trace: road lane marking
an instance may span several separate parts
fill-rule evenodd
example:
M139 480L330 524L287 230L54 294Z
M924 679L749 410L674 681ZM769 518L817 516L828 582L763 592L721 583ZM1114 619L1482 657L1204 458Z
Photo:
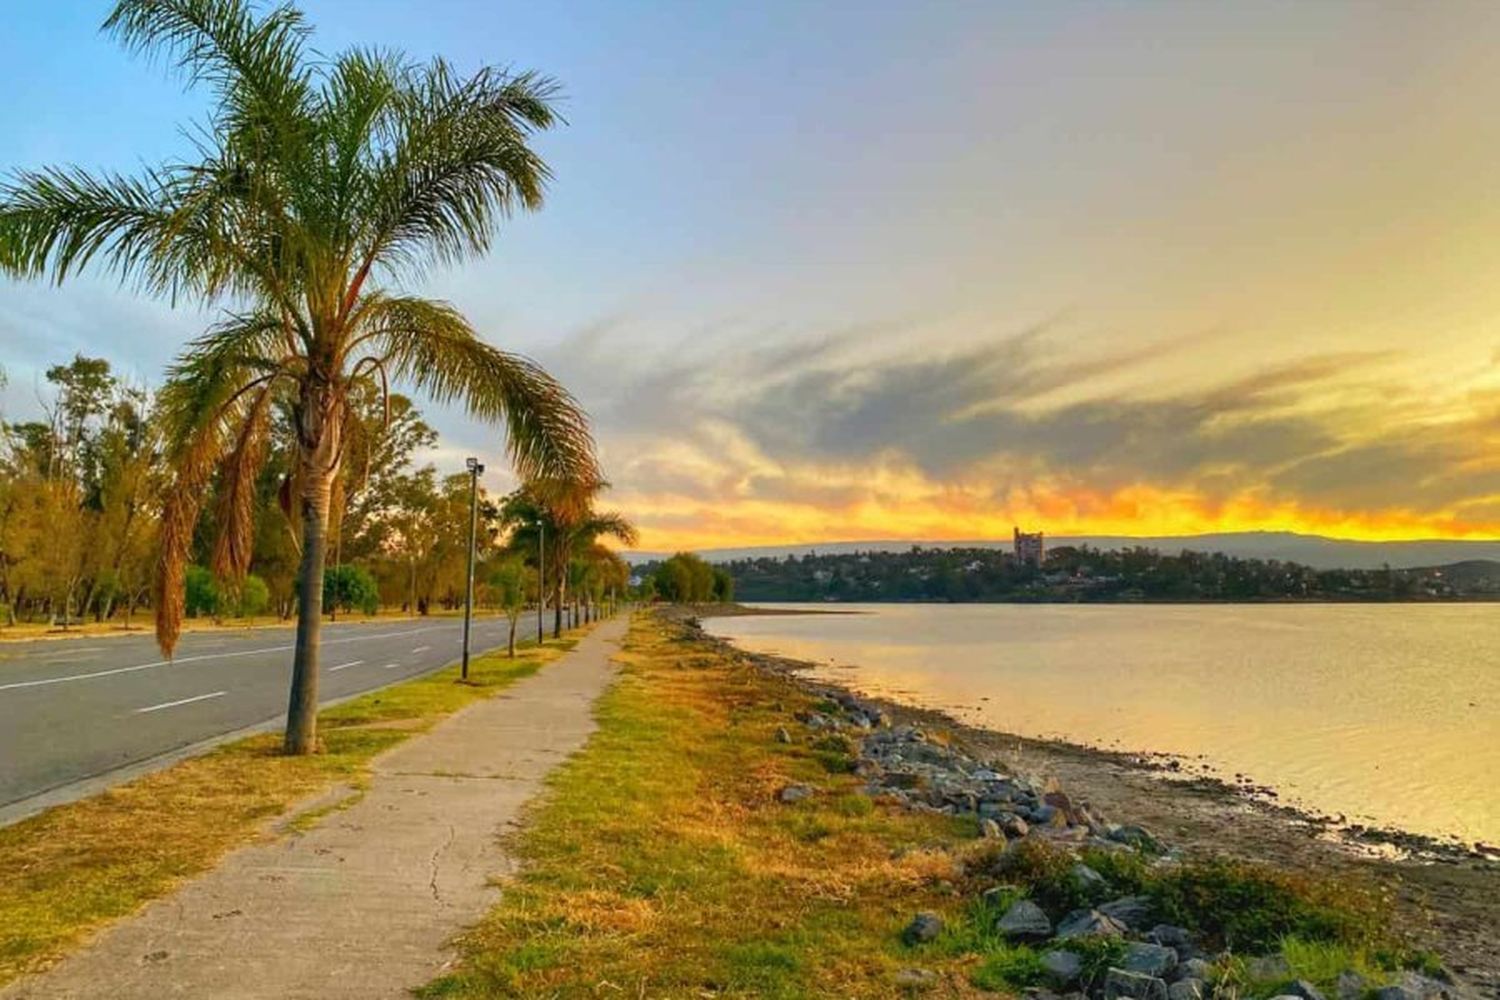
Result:
M356 660L330 668L330 673L339 671L345 669L363 664L364 660Z
M424 645L412 649L412 654L418 654L427 651L432 647Z
M0 685L0 691L45 686L61 683L91 679L192 662L239 657L295 649L293 643L269 647L225 653L204 654L86 673L18 682ZM323 645L331 645L416 634L437 629L443 626L428 626L422 628L337 639L324 640Z
M393 669L398 668L401 664L398 662L392 662L384 665L383 669Z
M226 691L215 692L137 709L136 714L148 713L215 698L225 695Z

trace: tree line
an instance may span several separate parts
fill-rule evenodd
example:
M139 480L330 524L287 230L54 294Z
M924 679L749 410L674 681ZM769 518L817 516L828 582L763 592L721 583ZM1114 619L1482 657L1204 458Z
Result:
M1247 558L1185 550L1173 554L1142 546L1113 550L1066 546L1049 550L1042 565L1019 561L1002 548L913 548L906 550L737 559L724 564L742 601L1104 602L1149 601L1361 600L1417 600L1478 595L1488 578L1469 588L1458 587L1439 570L1355 569L1320 570L1293 562Z

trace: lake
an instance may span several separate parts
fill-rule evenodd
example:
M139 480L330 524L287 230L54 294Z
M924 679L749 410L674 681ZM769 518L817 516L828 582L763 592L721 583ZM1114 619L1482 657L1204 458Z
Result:
M745 648L814 662L817 676L874 695L949 711L963 721L1025 736L1062 739L1096 747L1169 753L1204 761L1229 781L1237 772L1277 790L1285 802L1355 821L1500 845L1500 605L1380 605L1269 604L1265 605L837 605L855 615L710 618L705 627Z

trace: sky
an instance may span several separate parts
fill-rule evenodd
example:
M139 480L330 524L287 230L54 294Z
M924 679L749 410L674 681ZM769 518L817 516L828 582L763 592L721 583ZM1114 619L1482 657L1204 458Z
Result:
M1500 537L1500 59L1500 6L1489 2L1155 3L554 2L302 0L324 52L354 44L403 47L412 57L540 69L561 81L568 125L537 140L556 176L543 211L508 222L491 256L413 285L458 305L494 344L532 356L560 376L591 413L616 505L638 523L646 550L848 540L1008 538L1013 524L1057 534L1171 534L1268 528L1363 538ZM108 4L60 0L11 12L0 40L0 170L60 163L129 171L183 152L182 128L203 117L202 97L97 33ZM107 357L133 378L151 383L213 312L146 299L96 275L60 287L0 283L0 412L14 420L34 411L41 371L78 353ZM471 452L503 467L498 432L428 406L444 440L433 461L451 471Z

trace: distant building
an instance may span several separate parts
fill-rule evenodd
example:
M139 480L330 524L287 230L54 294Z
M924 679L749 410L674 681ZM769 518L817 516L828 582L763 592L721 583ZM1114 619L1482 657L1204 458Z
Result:
M1034 565L1040 567L1044 560L1044 536L1042 532L1030 533L1021 532L1017 526L1013 530L1014 556L1018 563Z

